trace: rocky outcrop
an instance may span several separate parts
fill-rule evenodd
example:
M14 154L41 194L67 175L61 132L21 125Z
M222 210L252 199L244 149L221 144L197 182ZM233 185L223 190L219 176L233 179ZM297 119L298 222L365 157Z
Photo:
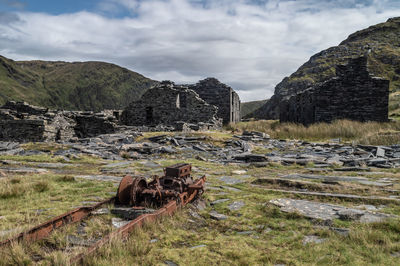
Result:
M260 108L245 117L253 117L259 119L279 119L279 103L287 97L303 91L315 85L326 81L336 76L335 66L348 63L349 59L367 55L368 59L368 69L373 75L383 77L390 80L390 91L394 91L400 87L400 51L399 47L400 41L400 17L390 19L384 23L378 24L352 34L344 41L339 45L320 52L311 57L309 61L304 64L295 72L289 77L285 77L275 88L274 94L270 100Z

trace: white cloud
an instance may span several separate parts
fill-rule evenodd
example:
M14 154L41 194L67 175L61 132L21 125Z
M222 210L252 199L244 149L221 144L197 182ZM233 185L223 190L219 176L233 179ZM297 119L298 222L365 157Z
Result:
M271 96L275 85L285 76L289 75L315 53L339 43L355 31L380 22L399 14L400 6L391 1L364 1L356 0L326 1L308 0L294 1L226 0L222 1L170 0L105 0L98 5L99 13L80 12L71 14L53 15L42 13L17 12L19 18L0 25L0 54L18 60L34 59L75 61L96 60L106 61L118 64L157 80L168 79L184 83L193 82L206 77L213 76L237 89L243 100L263 99ZM120 18L114 16L121 12L130 15Z

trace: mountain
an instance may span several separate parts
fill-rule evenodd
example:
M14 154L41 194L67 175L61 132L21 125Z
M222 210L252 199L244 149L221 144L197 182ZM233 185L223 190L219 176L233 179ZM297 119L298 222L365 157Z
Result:
M242 102L240 111L241 117L244 117L249 114L253 112L265 104L268 100L260 100L258 101Z
M279 113L279 103L283 97L302 91L315 84L325 81L330 78L335 76L335 65L347 63L349 58L356 57L364 55L368 55L368 67L371 74L389 79L390 81L390 99L389 108L391 116L395 116L400 115L400 17L389 19L385 22L370 27L366 29L355 32L337 46L329 48L314 55L294 73L288 77L286 77L275 87L275 91L273 97L268 102L252 113L247 116L262 119L278 119Z
M98 62L77 62L71 63L67 62L29 61L14 61L0 56L0 105L4 104L7 100L15 100L26 101L32 104L51 108L71 110L92 110L97 111L105 109L119 109L125 107L131 102L138 99L145 91L157 82L129 70L110 63Z

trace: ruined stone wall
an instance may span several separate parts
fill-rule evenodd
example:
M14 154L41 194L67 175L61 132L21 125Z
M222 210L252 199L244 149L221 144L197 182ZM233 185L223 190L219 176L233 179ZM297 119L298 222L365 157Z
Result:
M74 120L76 121L76 125L74 128L76 136L81 138L90 137L94 137L101 134L105 134L114 133L116 130L116 122L113 117L101 113L99 114L94 114L90 112L84 112L80 113L76 113Z
M290 122L301 123L306 125L317 122L330 122L337 119L347 119L361 121L388 121L388 111L389 81L384 79L370 76L367 67L367 57L363 57L350 60L349 64L338 66L336 70L337 76L321 84L319 84L305 91L299 93L283 101L280 105L280 122Z
M4 120L0 122L0 140L10 141L27 142L34 142L45 141L45 124L43 120Z
M177 86L170 82L162 82L161 84L147 91L140 100L132 103L124 110L121 116L121 122L124 124L133 126L150 125L157 125L161 124L166 125L173 125L177 122L198 123L202 122L209 123L218 123L217 115L217 107L209 104L199 97L197 93L190 89L184 86Z
M198 93L200 97L208 103L214 105L218 107L218 111L217 116L223 119L223 124L235 123L240 121L240 99L237 93L230 87L220 82L214 78L208 78L198 82L197 84L191 85L188 87Z
M102 134L113 133L118 124L112 112L101 113L85 112L59 111L50 110L30 105L23 102L9 102L0 108L0 141L17 141L21 142L36 141L67 141L77 137L93 137Z

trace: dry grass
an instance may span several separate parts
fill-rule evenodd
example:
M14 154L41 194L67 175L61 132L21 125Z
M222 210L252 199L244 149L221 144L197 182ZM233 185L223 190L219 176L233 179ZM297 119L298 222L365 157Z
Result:
M307 127L300 124L288 123L280 123L279 121L267 120L262 120L258 121L243 122L235 124L229 126L228 130L239 131L258 131L268 133L272 138L283 139L322 140L338 139L355 141L363 144L382 145L388 145L400 142L400 122L394 121L396 122L381 123L375 122L361 122L345 120L338 120L331 123L319 123L311 125Z

